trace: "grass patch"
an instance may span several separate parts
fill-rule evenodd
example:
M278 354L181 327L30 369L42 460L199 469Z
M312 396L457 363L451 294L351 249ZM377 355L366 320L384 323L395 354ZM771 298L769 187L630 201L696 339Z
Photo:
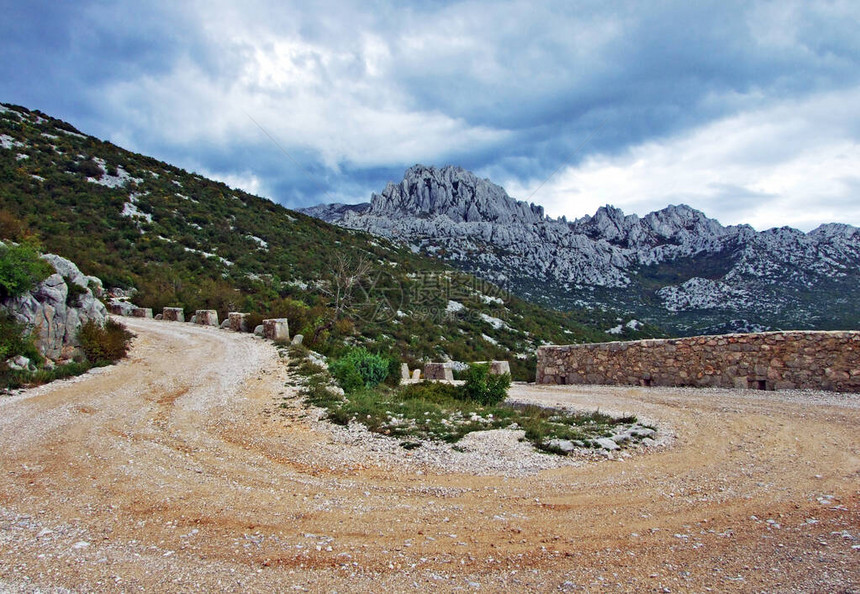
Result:
M72 362L58 366L52 369L39 369L33 372L22 370L11 370L2 374L2 384L0 387L3 391L9 390L34 387L52 382L52 381L82 375L95 366L85 360L84 362Z
M597 411L585 414L538 407L504 403L484 404L472 399L464 399L459 387L446 383L424 382L393 388L383 385L344 393L334 386L331 376L320 367L308 363L290 361L298 373L307 373L302 390L306 404L325 409L328 421L342 425L357 422L363 424L372 432L398 439L405 450L420 447L421 440L438 441L454 444L470 432L509 428L525 430L525 438L536 448L547 453L566 454L571 450L569 442L576 448L599 448L595 440L621 434L630 434L622 443L635 443L650 435L634 416L613 417Z

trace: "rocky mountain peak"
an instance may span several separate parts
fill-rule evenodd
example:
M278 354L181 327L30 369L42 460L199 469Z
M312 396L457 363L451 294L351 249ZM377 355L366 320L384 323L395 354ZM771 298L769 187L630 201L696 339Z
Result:
M503 188L485 179L480 179L471 172L455 166L447 166L439 168L416 165L407 170L402 181L397 184L389 183L381 194L373 194L368 214L372 216L413 216L421 218L430 218L441 215L456 223L466 222L473 223L487 222L503 224L515 222L525 224L543 221L545 217L542 207L515 200L509 196Z

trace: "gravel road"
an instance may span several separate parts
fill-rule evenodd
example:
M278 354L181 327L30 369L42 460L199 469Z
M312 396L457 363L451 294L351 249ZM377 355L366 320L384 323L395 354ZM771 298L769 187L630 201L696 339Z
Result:
M284 364L273 345L251 336L172 322L123 319L137 336L129 360L86 376L0 398L0 592L383 591L860 592L860 397L825 393L516 385L511 398L573 408L634 414L660 427L661 444L611 457L587 455L568 460L530 452L508 432L471 436L459 453L443 447L405 451L389 440L325 424L300 406Z

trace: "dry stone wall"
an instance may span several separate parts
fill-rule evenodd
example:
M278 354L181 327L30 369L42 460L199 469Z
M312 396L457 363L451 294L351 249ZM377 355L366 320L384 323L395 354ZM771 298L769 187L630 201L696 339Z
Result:
M540 346L537 355L537 384L612 384L616 385L729 387L772 390L789 389L821 389L848 392L860 392L860 331L830 332L802 332L798 331L729 335L561 346Z

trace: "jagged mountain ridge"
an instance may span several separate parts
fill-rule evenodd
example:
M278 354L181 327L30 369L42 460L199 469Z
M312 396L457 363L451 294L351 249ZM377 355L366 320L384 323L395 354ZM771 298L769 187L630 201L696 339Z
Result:
M855 227L838 223L823 225L807 234L787 227L758 232L748 225L726 226L687 205L671 206L644 216L628 215L611 206L602 207L593 215L572 221L547 217L541 207L513 199L501 187L456 166L438 168L416 165L408 170L400 184L389 183L381 194L373 194L370 203L358 205L330 205L305 209L307 213L349 228L359 229L407 243L413 248L442 258L467 271L505 285L524 297L562 308L585 305L619 308L682 333L773 327L816 328L859 327L860 305L857 301L860 273L860 234Z

